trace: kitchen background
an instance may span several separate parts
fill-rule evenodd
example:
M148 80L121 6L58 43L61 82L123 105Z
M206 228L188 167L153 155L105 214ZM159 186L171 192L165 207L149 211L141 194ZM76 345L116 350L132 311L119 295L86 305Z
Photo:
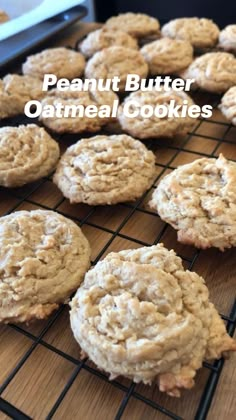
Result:
M223 26L227 24L236 22L236 0L226 0L167 0L163 1L153 0L111 0L107 1L101 0L95 0L96 17L98 21L104 22L109 16L116 14L129 11L146 13L157 17L162 21L167 21L174 18L193 16L212 18L218 25Z

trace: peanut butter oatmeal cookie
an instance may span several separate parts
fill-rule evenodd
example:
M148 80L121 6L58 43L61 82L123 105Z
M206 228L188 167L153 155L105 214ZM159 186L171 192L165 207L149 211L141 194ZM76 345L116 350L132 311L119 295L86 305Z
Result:
M129 13L124 13L117 16L112 17L105 22L105 27L113 31L120 30L124 31L137 38L147 37L154 34L158 33L160 26L159 21L155 18L152 17L145 14L127 12Z
M115 204L121 202L134 200L141 196L151 185L154 179L155 173L155 155L150 151L140 142L126 135L115 135L109 136L101 135L94 137L81 140L67 149L60 161L53 179L62 192L65 197L69 198L71 203L78 203L82 202L91 205L98 205Z
M101 91L97 90L91 91L73 91L71 90L61 91L57 89L53 89L47 93L47 96L42 101L42 107L49 106L53 107L55 111L58 106L62 107L71 106L82 106L85 108L91 105L99 108L99 106L106 105L112 108L114 101L118 100L118 96L112 91ZM80 117L78 112L76 116L69 115L64 117L63 112L61 116L55 115L51 117L45 117L41 114L40 119L45 126L58 133L77 133L90 132L92 133L100 131L103 126L112 121L113 117L101 117L98 115L92 118L88 116L84 115Z
M236 24L226 26L220 33L219 38L219 47L227 51L229 51L236 52Z
M165 392L172 396L180 396L180 388L193 388L196 372L202 365L204 359L220 358L223 352L236 350L236 342L227 334L223 321L218 314L214 306L209 300L209 293L204 281L198 274L184 270L181 260L173 250L169 251L161 245L124 251L109 254L86 274L84 283L78 290L71 303L70 319L73 333L83 352L100 368L110 373L110 379L123 375L137 382L148 384L157 382L161 391Z
M1 263L0 270L0 322L26 322L36 319L44 319L62 303L66 303L72 292L78 288L90 263L90 248L87 240L78 226L70 220L52 211L36 210L32 211L19 211L0 218L0 259Z
M140 52L133 49L122 47L117 46L113 46L96 53L88 62L86 66L85 73L86 78L105 79L111 79L116 76L120 78L119 86L120 90L125 90L126 81L128 74L136 74L140 76L140 78L146 78L148 73L148 66Z
M22 66L22 70L24 74L27 74L38 78L43 79L45 74L50 73L54 74L59 78L66 78L71 79L79 77L83 74L85 66L85 60L82 54L73 50L63 47L54 48L46 49L39 53L32 55L27 58L25 62Z
M120 46L137 50L138 46L137 40L124 31L118 30L116 32L115 30L104 27L88 34L88 36L80 43L79 48L82 54L88 58L92 57L95 53L109 47L116 46Z
M38 100L42 98L46 94L42 90L43 85L41 80L30 76L25 75L11 74L7 74L0 82L0 119L16 116L16 115L23 114L25 105L28 101L33 100Z
M171 39L169 38L163 38L147 44L140 51L143 56L149 67L149 71L151 75L176 73L190 65L193 60L193 48L188 41Z
M59 147L56 141L50 137L48 133L44 129L33 124L27 125L26 126L22 125L18 127L6 127L0 128L0 185L7 187L17 187L37 180L50 174L55 167L59 158Z
M134 118L129 117L124 111L124 107L131 101L136 101L138 108L146 105L150 105L154 108L157 106L169 106L170 101L174 101L176 106L183 106L183 101L187 101L187 105L189 106L194 104L191 98L184 92L178 92L172 91L166 92L164 91L158 92L154 90L146 92L139 90L128 95L119 107L118 118L122 129L131 135L140 139L144 139L153 138L182 136L192 129L196 123L196 119L187 116L182 118L180 117L172 117L160 118L154 114L150 118L145 118L140 114ZM131 107L132 112L134 107Z
M231 86L236 85L236 58L232 54L224 52L219 52L215 53L208 53L196 58L188 68L179 75L185 79L195 79L195 85L207 91L215 93L222 93L229 89Z
M153 195L149 204L151 208L157 211L161 218L178 231L178 240L183 243L192 245L204 249L212 247L216 247L223 251L224 249L236 246L236 163L225 159L221 154L217 159L211 158L204 158L198 159L191 163L179 167L161 180Z
M232 87L224 94L224 95L221 100L221 102L219 106L219 108L223 114L232 124L236 126L236 86Z
M194 18L180 18L172 20L163 26L161 30L163 36L172 38L176 39L180 39L189 41L194 47L199 48L213 47L216 45L220 31L217 25L210 19L193 17Z

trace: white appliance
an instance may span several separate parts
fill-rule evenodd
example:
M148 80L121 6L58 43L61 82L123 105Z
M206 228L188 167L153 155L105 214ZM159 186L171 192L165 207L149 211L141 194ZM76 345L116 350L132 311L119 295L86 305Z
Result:
M94 9L92 0L60 0L56 1L48 0L0 0L0 9L6 11L11 20L0 25L0 40L3 40L24 30L70 8L80 4L84 5L88 8L89 14L86 20L94 20Z

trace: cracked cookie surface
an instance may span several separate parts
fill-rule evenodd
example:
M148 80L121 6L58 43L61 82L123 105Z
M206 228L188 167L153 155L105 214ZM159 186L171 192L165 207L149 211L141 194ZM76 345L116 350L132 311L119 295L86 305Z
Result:
M213 47L217 42L220 31L217 25L210 19L193 17L194 18L180 18L172 20L164 25L161 30L163 36L178 39L186 40L190 42L194 47L198 48Z
M69 198L71 203L77 203L82 202L91 205L97 205L114 204L126 201L133 201L142 195L151 185L155 175L155 155L150 151L140 142L126 135L115 135L109 136L101 135L92 138L84 139L69 147L61 159L56 170L53 180L60 189L65 197Z
M112 121L113 117L101 117L98 115L92 118L88 116L84 115L80 118L79 113L74 117L68 115L68 117L55 115L57 107L76 106L85 108L92 105L98 108L104 104L112 108L115 100L118 100L118 96L112 91L101 91L97 90L89 91L75 91L69 90L65 91L61 91L57 89L53 89L47 93L47 96L42 101L42 107L47 106L54 108L54 116L50 117L44 117L42 114L39 119L47 127L53 131L59 133L75 133L92 132L90 133L98 132L105 125Z
M221 102L219 106L219 108L223 114L232 124L236 126L236 86L232 87L224 94L224 95L221 100Z
M221 154L218 159L210 158L206 158L198 159L191 163L179 167L161 180L155 191L149 204L151 208L157 211L161 218L177 230L178 236L178 240L183 243L192 245L204 249L212 247L216 247L223 251L224 249L236 246L236 163L225 159Z
M209 293L204 281L200 276L193 272L185 271L180 258L172 251L167 250L162 244L133 250L127 250L109 254L86 274L84 283L78 290L71 303L70 319L73 333L83 352L100 368L110 373L111 380L122 374L136 382L148 383L157 382L161 391L166 392L172 396L180 396L180 388L192 388L196 372L202 365L204 359L219 358L224 351L236 350L236 342L227 333L224 325L213 304L209 302Z
M130 74L136 74L142 78L146 78L148 73L148 66L140 52L133 49L117 46L113 46L96 53L88 62L86 66L85 73L86 78L105 79L111 79L114 77L120 77L119 88L120 90L124 90L125 88L127 76Z
M41 80L27 75L9 74L0 80L0 119L11 117L24 113L24 107L27 102L31 100L39 100L46 94L42 90L43 85Z
M37 180L50 174L55 167L59 158L60 151L57 142L44 130L45 129L33 124L28 125L22 125L18 127L6 127L0 128L0 185L7 187L18 187Z
M70 220L52 211L35 210L33 211L19 211L0 218L0 322L25 322L35 319L43 319L56 309L60 303L65 303L73 291L79 287L84 275L90 264L90 248L87 240L78 226Z
M195 79L195 85L207 91L215 93L223 93L231 87L236 84L236 58L232 54L224 52L219 52L215 53L208 53L201 56L197 58L191 63L189 67L179 75L185 79Z
M219 42L218 46L226 51L229 51L236 52L236 24L232 24L225 27L220 33L219 38Z
M73 50L63 47L54 48L46 49L36 54L27 57L26 61L23 63L22 68L23 74L31 75L40 79L43 79L46 73L51 73L57 76L57 78L66 78L71 79L79 77L83 74L85 66L85 60L82 54Z
M88 36L80 43L79 48L83 55L90 59L93 55L97 52L106 48L114 46L120 46L137 50L138 46L137 40L124 31L119 30L113 31L115 30L104 27L88 34Z
M107 20L105 24L105 27L115 31L118 30L122 30L137 38L147 37L154 34L158 33L160 26L159 22L157 19L142 13L135 13L129 12L127 13L119 14L118 16L114 16Z
M182 118L180 117L170 117L160 118L154 114L148 118L144 118L141 114L134 118L130 118L124 111L124 106L131 101L134 101L138 105L134 107L132 105L129 110L133 111L144 106L149 105L154 108L160 106L170 107L170 101L174 101L176 106L182 107L185 101L187 100L187 105L190 106L194 104L192 100L185 92L165 91L158 92L154 90L146 92L139 90L128 95L120 106L118 112L118 119L122 129L131 135L140 139L167 137L171 138L177 136L182 136L192 129L197 120L188 116Z
M149 71L151 75L164 74L169 74L176 73L190 65L193 60L193 49L191 45L188 41L171 39L169 38L163 38L150 43L149 43L143 47L140 51L143 56L149 67Z

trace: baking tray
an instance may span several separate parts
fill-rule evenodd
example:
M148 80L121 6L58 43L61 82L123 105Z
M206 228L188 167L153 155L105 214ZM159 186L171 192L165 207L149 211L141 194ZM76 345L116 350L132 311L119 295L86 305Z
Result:
M29 325L14 325L0 326L0 353L5 355L0 374L1 383L0 392L0 410L12 419L35 419L92 419L96 415L96 420L110 419L135 420L148 419L201 420L206 419L213 399L217 397L217 385L224 366L224 359L204 365L197 375L196 386L190 391L183 391L180 399L171 398L160 393L155 385L151 387L133 383L123 378L109 382L108 376L87 360L81 360L78 347L69 328L68 307L61 306L48 320ZM217 108L221 97L201 92L195 92L192 96L197 104L209 103L214 106L213 116L208 120L199 119L192 131L184 139L145 141L146 146L156 153L156 178L151 188L135 203L123 203L115 206L93 207L85 205L70 205L67 199L63 198L49 176L35 183L13 190L0 187L0 215L4 215L20 209L34 209L39 208L55 210L79 224L92 245L92 264L95 264L109 252L118 250L155 244L162 242L169 248L174 248L183 260L185 267L195 270L205 278L213 301L226 323L228 332L232 337L236 328L235 267L236 248L222 253L216 250L199 251L194 248L177 243L175 230L160 220L159 216L148 209L146 204L160 179L179 165L187 163L204 156L213 157L222 152L229 158L236 161L236 128L228 123ZM70 145L79 140L80 135L53 135L60 145L62 152ZM23 116L2 121L0 125L15 125L38 122ZM225 369L230 372L230 359ZM23 399L22 393L28 397Z
M82 6L76 6L36 25L28 29L6 39L0 42L0 75L6 70L6 67L13 63L16 59L20 59L33 49L39 47L43 43L49 40L53 36L65 29L77 21L85 17L87 13L87 9Z

